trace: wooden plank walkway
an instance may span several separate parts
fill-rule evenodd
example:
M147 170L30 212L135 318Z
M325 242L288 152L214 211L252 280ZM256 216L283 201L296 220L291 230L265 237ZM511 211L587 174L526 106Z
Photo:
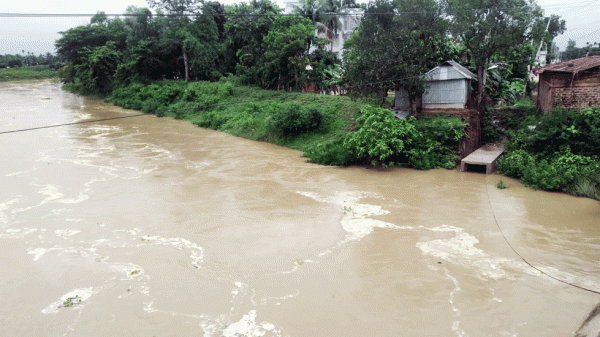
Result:
M466 171L468 165L486 165L486 174L490 174L495 171L496 167L496 159L503 153L504 149L502 144L498 145L488 144L478 149L463 159L461 161L461 170L462 172Z

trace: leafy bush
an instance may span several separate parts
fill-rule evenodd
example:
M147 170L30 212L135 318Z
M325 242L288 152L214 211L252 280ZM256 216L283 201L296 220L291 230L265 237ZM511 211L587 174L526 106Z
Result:
M598 197L596 188L600 185L600 163L597 156L591 157L573 154L568 147L563 147L561 152L552 157L547 157L542 154L535 156L523 150L510 151L498 159L498 169L502 174L520 179L527 185L537 189L563 191L579 195Z
M507 176L512 177L519 179L523 177L525 171L534 164L535 160L529 153L524 150L517 150L513 151L508 151L497 160L497 165L498 171Z
M405 119L396 120L392 112L388 110L366 105L361 108L361 114L357 121L359 125L358 129L347 137L344 144L356 157L359 162L368 162L374 165L393 165L396 163L406 162L409 152L410 147L420 135L419 131L414 127L414 117L410 117Z
M352 152L346 147L344 146L345 134L338 134L333 137L323 142L315 144L306 149L303 156L309 158L309 162L322 164L323 165L347 166L355 162Z
M578 154L586 156L591 156L600 153L600 108L588 108L580 111L570 110L555 110L550 114L539 120L537 124L532 125L533 130L529 130L527 137L517 139L515 140L521 142L520 146L530 152L542 154L549 156L561 151L561 147L568 146L574 154ZM522 129L528 128L530 126L523 126Z
M295 136L307 132L317 130L321 124L323 119L323 115L316 107L303 107L299 104L295 102L292 102L283 107L283 108L274 114L272 118L273 126L285 136Z
M410 153L408 164L417 169L425 170L440 167L451 169L455 168L458 158L457 153L459 141L465 137L464 129L467 124L459 117L431 116L414 121L415 127L419 133L418 137L409 153Z

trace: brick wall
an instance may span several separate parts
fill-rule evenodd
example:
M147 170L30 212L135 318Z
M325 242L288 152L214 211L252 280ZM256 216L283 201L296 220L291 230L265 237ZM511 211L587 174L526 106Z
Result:
M557 107L555 106L561 105L565 108L571 109L579 109L591 106L600 106L600 84L592 86L588 85L584 86L578 86L576 82L573 87L554 87L552 97L552 106Z

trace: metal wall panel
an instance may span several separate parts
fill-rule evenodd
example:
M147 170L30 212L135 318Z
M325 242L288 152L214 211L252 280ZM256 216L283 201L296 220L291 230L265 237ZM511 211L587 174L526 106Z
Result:
M441 108L456 107L461 108L465 105L467 98L467 87L468 85L467 80L462 79L460 80L451 80L430 82L427 84L428 88L423 95L423 108Z

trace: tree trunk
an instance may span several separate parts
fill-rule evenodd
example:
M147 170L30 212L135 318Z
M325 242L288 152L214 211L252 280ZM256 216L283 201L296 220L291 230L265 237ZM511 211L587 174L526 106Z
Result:
M478 91L477 102L478 108L480 112L483 107L483 102L485 91L485 84L487 72L486 66L482 65L479 65L477 69L478 87Z
M188 81L189 79L189 66L188 57L187 53L185 49L183 49L184 66L185 70L185 80Z

